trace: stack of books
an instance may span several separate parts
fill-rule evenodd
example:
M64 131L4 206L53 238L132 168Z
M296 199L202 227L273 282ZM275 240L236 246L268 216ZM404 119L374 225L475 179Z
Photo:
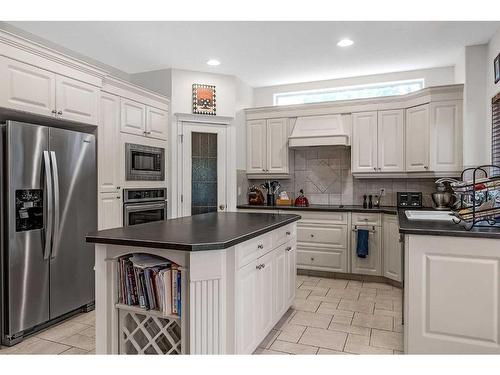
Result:
M117 273L118 287L118 303L132 306L138 306L146 310L156 310L168 315L181 315L181 271L178 265L165 259L147 254L133 254L119 258L119 264Z

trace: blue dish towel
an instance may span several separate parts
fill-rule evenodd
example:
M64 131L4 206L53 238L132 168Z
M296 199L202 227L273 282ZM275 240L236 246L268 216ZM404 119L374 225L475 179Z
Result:
M357 246L356 253L357 251L357 256L361 258L365 258L368 254L369 250L368 249L368 245L369 231L364 229L358 229L357 234Z

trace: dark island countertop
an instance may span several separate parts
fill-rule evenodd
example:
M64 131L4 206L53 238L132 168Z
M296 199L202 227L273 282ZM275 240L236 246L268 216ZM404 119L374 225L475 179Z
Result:
M238 205L237 208L240 209L251 209L274 210L282 210L305 211L313 211L336 212L360 212L364 213L367 212L380 213L393 214L397 214L397 207L391 206L382 206L378 208L364 208L360 205L310 205L307 207L285 206L275 206L255 205L251 205L246 204L242 205Z
M468 231L461 225L450 222L436 221L410 220L406 217L405 210L398 210L399 228L399 232L403 234L428 235L439 236L466 237L489 238L500 239L500 227L475 227Z
M230 248L235 245L299 220L301 216L292 214L266 214L234 212L218 213L210 213L150 223L104 230L86 235L86 241L92 243L167 249L189 251L200 251Z

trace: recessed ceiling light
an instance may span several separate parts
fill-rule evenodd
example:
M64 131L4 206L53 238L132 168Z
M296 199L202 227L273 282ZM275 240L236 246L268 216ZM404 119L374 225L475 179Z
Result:
M351 40L346 38L347 39L343 39L341 40L336 44L340 47L345 47L353 45L355 43Z
M211 59L207 60L206 64L212 66L217 66L221 64L219 60L215 59Z

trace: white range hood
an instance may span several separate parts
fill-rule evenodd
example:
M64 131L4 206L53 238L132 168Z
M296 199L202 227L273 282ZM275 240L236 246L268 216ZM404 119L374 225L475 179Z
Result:
M298 117L294 127L292 133L289 137L289 147L326 146L332 146L337 145L350 146L351 122L351 116L348 114L344 115L338 114L336 115L312 116L302 117Z

